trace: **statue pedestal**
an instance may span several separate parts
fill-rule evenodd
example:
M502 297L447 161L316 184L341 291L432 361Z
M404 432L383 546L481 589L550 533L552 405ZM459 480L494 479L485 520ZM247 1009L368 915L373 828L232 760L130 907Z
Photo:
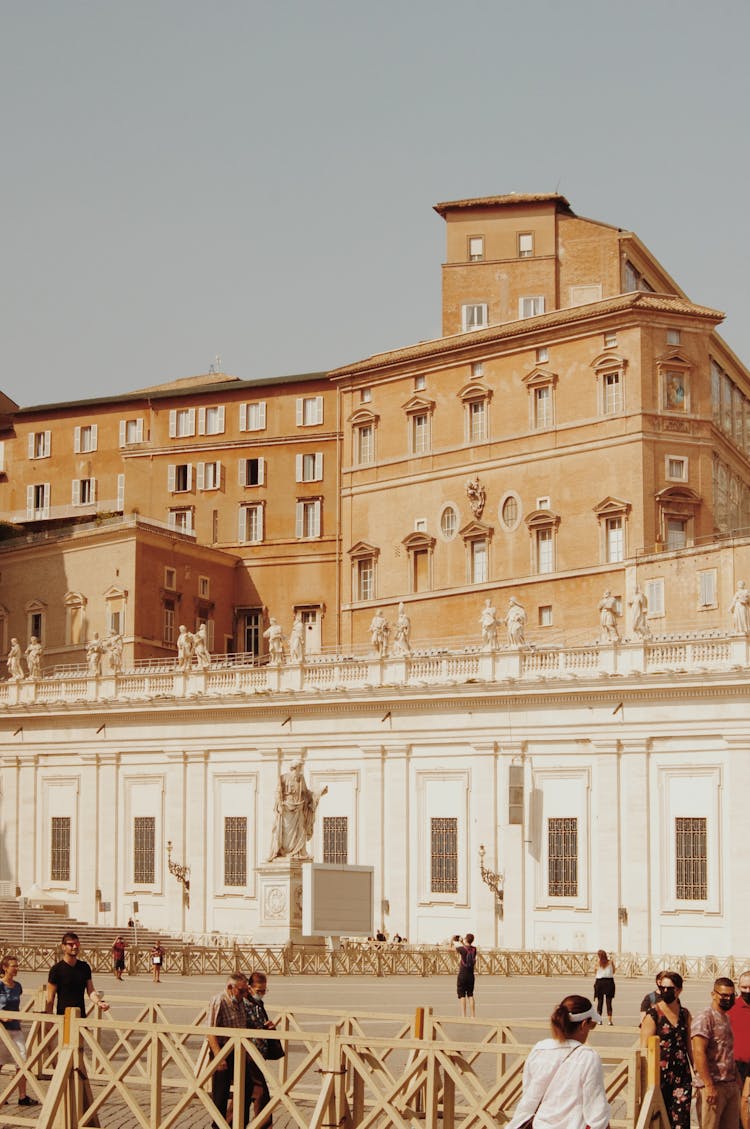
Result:
M302 869L305 863L296 859L280 858L255 868L258 878L260 913L259 925L252 938L259 944L277 945L289 943L311 945L323 945L325 939L321 937L307 937L302 934Z

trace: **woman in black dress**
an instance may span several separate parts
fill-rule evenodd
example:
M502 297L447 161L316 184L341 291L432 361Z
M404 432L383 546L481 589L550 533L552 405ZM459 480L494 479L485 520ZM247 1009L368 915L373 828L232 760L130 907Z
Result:
M673 1129L689 1129L692 1088L691 1066L692 1062L692 1050L690 1037L691 1019L689 1011L681 1006L679 999L683 985L682 977L676 972L667 971L662 974L659 999L646 1013L641 1025L641 1046L644 1051L652 1035L658 1035L660 1043L660 1082L662 1095Z
M460 959L457 980L457 993L460 1003L462 1016L467 1016L467 1000L470 1017L475 1017L474 989L475 977L474 973L477 951L474 943L474 937L473 933L468 933L462 942L458 937L454 938L454 944Z

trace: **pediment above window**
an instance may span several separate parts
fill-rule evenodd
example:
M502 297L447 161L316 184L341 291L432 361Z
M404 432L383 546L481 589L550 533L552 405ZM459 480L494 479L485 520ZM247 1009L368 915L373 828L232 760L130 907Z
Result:
M629 513L632 507L630 502L609 496L593 507L593 512L600 518L604 517L617 516Z
M493 394L491 389L477 381L471 381L462 387L457 394L458 398L465 403L483 400L490 400Z
M24 608L25 614L31 614L39 612L45 612L47 608L47 604L37 599L36 599L27 603Z
M524 519L526 524L529 529L554 526L559 525L561 519L559 515L548 509L537 509L528 514Z
M591 367L596 372L604 370L612 370L616 369L623 370L627 367L627 360L616 352L609 350L598 355L591 363Z
M702 504L702 497L689 487L670 486L663 489L656 494L656 500L661 504L668 503L672 505L680 505L694 507Z
M359 408L350 415L347 422L353 426L359 426L369 424L377 424L380 418L378 414L366 408Z
M665 352L656 357L656 362L659 367L669 367L686 370L693 368L692 362L685 358L681 353L679 349L673 349Z
M379 555L379 548L363 541L359 541L348 550L348 554L353 560L374 557Z
M424 412L433 413L435 406L435 401L419 396L413 396L402 405L402 409L408 414Z
M478 520L472 520L459 530L459 535L465 540L469 540L490 539L493 535L494 531L492 527Z
M558 378L557 374L547 370L538 367L522 378L522 382L527 388L541 386L556 385Z
M408 551L431 550L434 548L436 542L435 538L423 532L418 531L414 531L402 540L402 544Z
M112 585L103 594L105 600L126 599L128 595L128 591L118 586Z
M67 591L63 598L64 607L75 607L86 606L87 602L87 598L83 595L79 593L71 591Z

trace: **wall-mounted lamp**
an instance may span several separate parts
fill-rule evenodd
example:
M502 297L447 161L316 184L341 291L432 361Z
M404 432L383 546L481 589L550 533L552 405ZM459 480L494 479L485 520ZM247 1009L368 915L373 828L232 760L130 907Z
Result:
M168 867L169 871L181 884L183 888L183 896L185 907L189 909L190 901L189 893L190 887L189 874L190 870L189 866L180 864L172 861L171 856L173 845L169 840L166 845L168 857Z

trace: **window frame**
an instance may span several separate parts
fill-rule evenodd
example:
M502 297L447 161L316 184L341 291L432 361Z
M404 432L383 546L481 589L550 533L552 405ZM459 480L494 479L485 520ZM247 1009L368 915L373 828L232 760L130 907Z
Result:
M461 328L463 333L471 332L483 329L489 327L489 314L488 303L484 302L473 302L471 303L463 303L461 307ZM482 320L476 320L478 316Z

